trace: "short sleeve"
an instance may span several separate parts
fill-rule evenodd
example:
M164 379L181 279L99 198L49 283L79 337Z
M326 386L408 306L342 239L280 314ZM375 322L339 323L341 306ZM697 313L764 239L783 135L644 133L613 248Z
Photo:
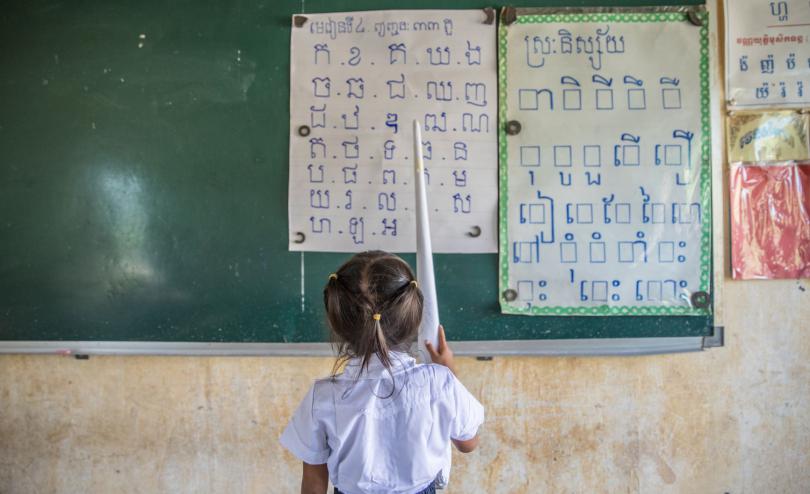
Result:
M300 460L309 464L326 464L330 451L327 441L326 433L322 423L315 419L315 387L313 386L300 404L280 438L281 444Z
M451 374L450 392L451 392L455 402L455 416L450 429L450 438L458 440L468 440L473 438L477 433L480 426L484 420L484 408L480 403L466 388L456 377Z

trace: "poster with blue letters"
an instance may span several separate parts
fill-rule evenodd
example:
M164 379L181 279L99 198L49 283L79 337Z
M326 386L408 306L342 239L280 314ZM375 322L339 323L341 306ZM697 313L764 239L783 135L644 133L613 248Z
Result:
M515 22L499 26L500 156L500 246L499 269L502 313L533 315L705 315L710 310L708 300L711 273L708 14L701 7L687 12L682 9L594 11L518 10Z
M398 10L295 15L292 20L291 53L289 221L289 250L351 252L379 249L397 252L415 251L413 120L420 122L433 247L435 252L497 252L497 114L496 25L484 10Z

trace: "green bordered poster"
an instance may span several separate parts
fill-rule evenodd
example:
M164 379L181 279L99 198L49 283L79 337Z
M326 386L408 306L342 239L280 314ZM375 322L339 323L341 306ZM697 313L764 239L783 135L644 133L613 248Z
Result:
M711 218L708 15L704 10L663 9L572 11L518 10L513 23L506 18L499 28L499 91L500 283L502 313L540 315L708 315L711 272Z

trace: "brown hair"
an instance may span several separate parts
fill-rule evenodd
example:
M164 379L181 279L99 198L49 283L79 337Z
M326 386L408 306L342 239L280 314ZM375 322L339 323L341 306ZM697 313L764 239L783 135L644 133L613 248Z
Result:
M376 355L385 367L390 370L389 349L404 350L415 340L422 315L423 297L417 285L412 271L406 262L396 255L381 251L369 251L355 255L330 276L324 291L324 301L327 318L339 356L334 370L351 358L361 358L361 370L366 369L372 356Z

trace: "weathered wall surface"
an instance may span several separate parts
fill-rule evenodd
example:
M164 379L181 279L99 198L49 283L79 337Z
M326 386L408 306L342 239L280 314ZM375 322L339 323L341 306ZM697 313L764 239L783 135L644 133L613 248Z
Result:
M463 381L485 403L488 415L479 452L456 458L451 493L493 492L788 493L810 492L810 295L804 282L726 283L726 347L700 353L632 358L497 358L489 363L461 358L458 371ZM86 361L54 356L0 356L0 493L141 492L145 493L296 492L301 466L278 445L277 437L313 378L329 373L331 360L308 358L93 357Z

